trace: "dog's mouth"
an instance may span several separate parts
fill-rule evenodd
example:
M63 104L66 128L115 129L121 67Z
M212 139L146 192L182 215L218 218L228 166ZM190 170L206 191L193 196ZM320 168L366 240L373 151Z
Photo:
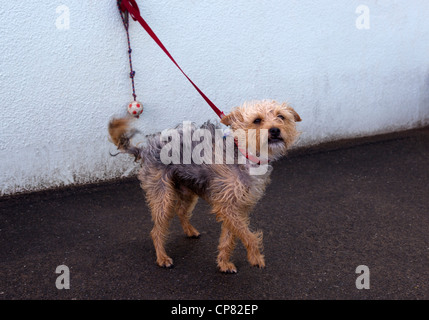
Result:
M282 143L284 141L283 138L279 137L269 137L268 142L268 144L275 144Z

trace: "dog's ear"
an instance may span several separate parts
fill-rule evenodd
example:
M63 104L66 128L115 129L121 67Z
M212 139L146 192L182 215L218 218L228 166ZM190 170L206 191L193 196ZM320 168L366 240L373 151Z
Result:
M290 112L291 112L294 117L295 122L299 122L303 120L301 118L298 114L292 107L288 106L286 109Z
M235 122L239 122L243 121L243 117L239 111L235 110L225 116L220 120L220 122L227 126L229 126L233 124Z
M228 126L232 126L235 123L243 122L244 120L241 111L238 109L234 109L234 110L229 113L229 114L224 116L221 120L221 123Z

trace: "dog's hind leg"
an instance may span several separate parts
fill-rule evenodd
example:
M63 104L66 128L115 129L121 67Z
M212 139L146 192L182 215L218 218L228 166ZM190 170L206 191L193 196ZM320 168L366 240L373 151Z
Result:
M174 205L177 200L177 195L170 181L162 178L158 179L156 185L152 183L151 188L145 188L148 205L150 206L152 217L154 224L153 228L150 234L156 251L156 261L159 266L168 268L173 267L173 261L167 254L165 250L165 244L171 219L174 215Z
M198 200L198 196L188 189L184 187L181 187L178 193L179 193L178 197L179 199L176 206L176 212L179 218L182 227L186 235L191 238L200 238L200 233L191 225L190 221L191 215L192 217L192 212Z

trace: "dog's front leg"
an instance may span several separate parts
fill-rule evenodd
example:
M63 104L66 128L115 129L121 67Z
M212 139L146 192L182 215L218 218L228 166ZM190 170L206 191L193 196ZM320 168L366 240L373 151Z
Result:
M217 264L221 272L230 273L236 273L237 271L236 266L229 260L235 247L236 241L236 237L229 229L225 227L225 224L222 224L221 236L220 237L218 249L219 251L217 259Z
M247 251L247 259L251 265L261 268L265 267L265 261L263 256L260 251L262 248L262 231L255 232L251 232L248 226L248 216L247 211L238 210L238 213L234 210L226 208L217 212L217 219L223 222L222 227L222 231L220 239L218 259L218 265L221 271L228 272L236 272L235 266L229 261L235 242L235 237L239 238L244 245Z

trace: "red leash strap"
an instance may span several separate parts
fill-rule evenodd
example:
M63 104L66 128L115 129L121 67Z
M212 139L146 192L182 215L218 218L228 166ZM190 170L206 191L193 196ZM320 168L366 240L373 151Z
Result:
M188 80L214 111L221 119L225 116L223 112L219 109L215 105L198 87L186 74L181 68L166 48L162 43L154 32L146 22L141 16L138 6L135 0L119 0L120 4L120 7L123 12L128 11L134 21L138 21L142 26L145 30L164 52L182 73ZM240 152L248 159L253 162L260 165L265 163L261 162L259 158L252 155L238 147L238 141L234 140L235 143ZM266 163L270 162L268 160Z
M121 0L120 3L120 7L122 11L128 11L128 12L134 20L139 22L145 30L158 45L170 59L177 67L188 80L214 111L221 119L224 117L224 113L216 107L216 105L198 88L195 84L185 73L177 63L153 31L146 22L141 16L138 6L135 0Z
M243 156L244 156L249 160L256 164L260 165L267 164L271 161L268 159L265 161L261 161L259 158L259 157L253 155L246 150L239 147L238 139L236 138L235 137L234 142L237 148Z

